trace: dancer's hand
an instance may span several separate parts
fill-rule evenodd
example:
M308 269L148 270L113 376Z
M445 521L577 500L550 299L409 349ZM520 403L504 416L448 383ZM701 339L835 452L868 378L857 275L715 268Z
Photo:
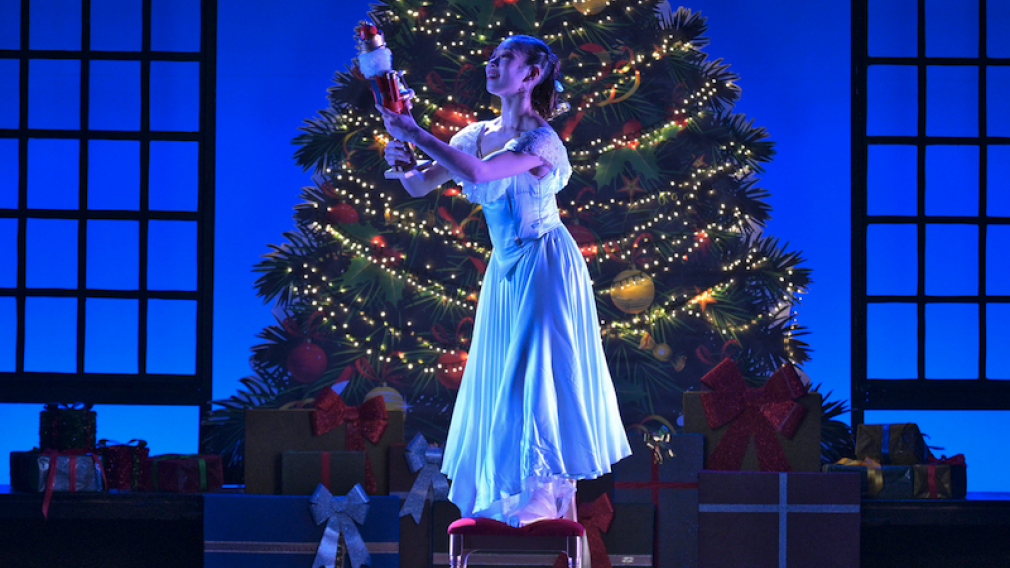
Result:
M391 111L382 106L377 104L376 108L380 113L384 122L386 131L394 138L398 140L412 143L416 142L422 131L420 127L409 113L402 114Z
M393 166L398 163L410 163L409 150L407 143L392 138L386 145L384 149L384 158L389 165Z

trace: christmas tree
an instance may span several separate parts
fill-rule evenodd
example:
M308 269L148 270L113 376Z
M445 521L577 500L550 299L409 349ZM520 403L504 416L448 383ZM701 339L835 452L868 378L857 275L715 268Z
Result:
M558 195L562 218L582 251L596 289L605 349L626 424L655 415L677 422L683 392L700 387L699 379L725 357L734 359L746 377L757 386L784 362L802 364L809 356L793 311L811 278L799 255L761 232L771 212L756 176L775 153L765 131L731 109L741 94L727 65L706 56L705 18L686 9L663 13L658 1L394 0L374 6L369 17L385 34L394 62L416 93L413 112L419 123L446 142L466 124L495 117L498 100L486 91L483 66L498 42L515 33L543 38L562 60L563 96L572 108L552 123L567 145L574 172L568 187ZM390 408L405 408L408 437L418 430L432 441L444 440L464 366L481 280L492 247L479 207L467 201L452 182L421 199L411 198L395 180L385 180L382 147L388 142L368 82L354 64L338 74L328 94L329 106L302 127L295 158L316 183L303 189L292 232L259 263L258 293L284 311L277 324L264 330L251 358L255 374L242 380L245 387L211 415L216 449L240 457L242 410L252 407L278 407L307 399L335 383L350 405L381 394ZM824 433L827 446L843 445L849 433L836 420ZM826 403L825 421L845 411L842 403Z

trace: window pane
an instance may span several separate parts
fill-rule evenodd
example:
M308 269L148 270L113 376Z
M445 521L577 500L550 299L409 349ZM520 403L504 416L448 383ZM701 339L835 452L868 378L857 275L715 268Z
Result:
M86 275L88 289L123 290L137 290L139 286L139 221L104 220L87 220L87 268Z
M82 13L81 0L31 0L29 12L29 49L64 50L82 50Z
M917 135L917 67L911 66L872 65L867 70L867 135Z
M23 451L38 445L39 441L38 428L22 427L20 428L7 428L3 436L0 436L0 455L8 456L11 451ZM35 425L39 419L39 413L44 407L40 404L20 404L0 403L0 424L11 425ZM0 463L0 484L10 484L9 459L2 459Z
M19 154L18 139L0 139L0 208L14 209L18 208L19 194Z
M84 371L91 373L123 373L136 374L138 370L138 299L87 298L85 305L85 352Z
M918 287L917 226L911 225L870 224L867 228L867 295L916 295Z
M148 290L171 290L196 291L196 283L197 223L184 221L149 221L148 274Z
M87 208L94 210L128 210L135 211L139 209L140 193L139 189L140 177L140 143L136 141L114 140L89 140L88 169Z
M97 438L126 442L133 438L147 441L152 454L194 454L198 452L199 430L199 407L190 406L120 405L96 405L92 408L102 417L98 420L96 434Z
M182 374L191 375L195 374L196 320L196 302L185 300L164 300L150 299L148 303L148 315L147 330L148 336L146 373L159 374Z
M18 219L4 218L0 220L0 288L13 288L17 286L18 268L17 248L18 244Z
M975 146L927 146L925 170L926 177L925 190L925 214L944 216L979 216L978 200L979 196L979 148Z
M925 292L928 295L978 295L978 225L926 225Z
M918 8L916 0L868 0L868 52L870 56L909 57L915 57L917 53Z
M943 0L925 0L926 38L926 57L979 57L979 0L959 0L956 4Z
M152 51L184 51L195 52L200 50L200 0L152 0L151 25L151 35Z
M1006 492L1008 487L1007 480L1005 454L991 449L1006 447L1006 441L1010 436L1010 411L932 411L916 410L912 411L865 411L865 423L916 423L922 432L929 435L928 444L942 449L933 450L934 454L950 456L961 454L967 456L969 470L968 490L974 492Z
M150 210L181 211L197 211L199 190L198 181L198 157L199 143L193 142L152 141L150 145L149 206Z
M925 377L929 379L978 379L979 327L978 304L927 304L925 314Z
M156 131L181 131L194 132L198 131L199 108L199 64L194 62L151 61L150 93L150 129Z
M869 215L908 215L913 216L917 214L917 177L916 146L870 145L868 149L867 182L867 207Z
M1010 262L1006 262L1010 257L1010 226L1002 225L991 225L986 228L987 232L986 247L986 294L991 295L1010 295ZM1005 326L1006 321L1000 323Z
M92 61L90 67L89 130L117 130L136 131L140 129L140 108L141 104L140 77L140 61Z
M28 219L26 230L26 285L30 288L50 288L77 289L78 273L78 221L58 219Z
M15 50L20 49L20 39L21 0L0 0L0 49Z
M102 0L91 3L91 49L102 51L140 51L142 47L142 0Z
M986 122L987 134L991 136L1010 136L1010 108L1007 103L1007 94L1010 90L1010 67L1000 66L987 66L986 87L987 102L986 106L987 118Z
M16 372L16 354L17 308L16 299L12 297L0 297L0 372Z
M992 216L999 216L1003 217L1010 216L1010 180L1006 175L1007 164L1010 164L1010 146L987 146L987 215Z
M1010 319L1010 304L989 304L985 307L987 311L986 332L986 378L991 379L1010 380L1010 351L1005 347L1010 344L1010 328L1007 324Z
M25 372L60 372L71 373L76 372L77 298L28 297L25 301Z
M49 209L77 209L79 205L79 142L75 140L49 139L28 139L27 170L27 204L28 208Z
M19 128L19 90L20 80L19 76L20 62L15 59L0 59L0 128L15 129Z
M1002 0L995 1L989 0L986 5L987 37L987 57L1004 58L1010 57L1010 34L1006 34L1006 24L1010 19L1010 3Z
M927 83L926 104L927 116L926 135L931 136L978 136L978 68L965 66L927 66Z
M913 304L867 304L867 379L903 379L916 378L918 374L917 360L918 354L918 329L917 306Z
M29 61L28 110L28 128L49 129L80 129L80 74L80 61L34 59Z

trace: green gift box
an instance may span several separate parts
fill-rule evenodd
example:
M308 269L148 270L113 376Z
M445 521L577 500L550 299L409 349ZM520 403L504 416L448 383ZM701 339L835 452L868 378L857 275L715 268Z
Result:
M891 499L909 499L913 497L913 479L911 466L897 465L870 467L863 465L828 464L823 466L823 472L828 473L851 473L860 475L861 491L862 498Z
M855 450L856 457L861 460L872 459L884 465L912 465L926 462L926 446L917 424L906 424L893 424L871 425L863 424L858 426Z
M950 460L943 460L939 463L919 464L911 466L913 474L913 497L919 499L964 499L966 495L967 484L966 475L966 466L962 456L956 456ZM960 457L960 461L954 459Z
M288 450L281 453L281 494L286 495L311 495L321 483L333 494L345 495L357 484L365 484L365 452L294 451Z
M292 409L252 409L245 412L245 447L244 462L246 494L278 494L282 492L282 469L281 456L284 451L324 451L337 452L346 450L346 424L317 436L313 434L311 417L314 409L296 408ZM377 445L365 440L365 450L376 484L375 494L382 495L388 494L388 472L389 446L394 443L403 443L404 412L389 410L386 428Z

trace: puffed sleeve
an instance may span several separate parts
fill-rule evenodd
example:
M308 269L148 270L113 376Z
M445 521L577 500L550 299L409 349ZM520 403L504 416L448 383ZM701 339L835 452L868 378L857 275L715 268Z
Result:
M457 177L452 178L460 185L462 193L468 201L479 204L491 203L503 197L508 186L509 178L502 179L479 183L473 183ZM482 122L476 122L468 125L455 134L449 142L450 146L472 155L476 155L476 143Z
M504 149L509 150L530 153L541 157L551 166L552 171L542 179L551 182L545 187L549 187L552 193L557 193L567 185L572 173L572 169L568 157L567 148L552 127L544 126L524 133L505 145Z

